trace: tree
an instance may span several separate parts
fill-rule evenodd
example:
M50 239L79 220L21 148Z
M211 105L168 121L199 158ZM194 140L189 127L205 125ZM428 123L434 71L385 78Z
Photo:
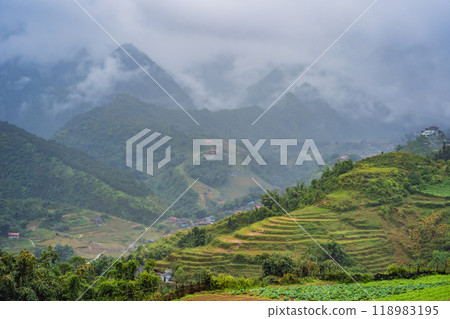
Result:
M72 247L68 245L63 245L57 244L55 247L56 252L59 254L61 263L66 261L74 255L74 251Z
M44 264L47 267L49 267L57 263L60 259L58 252L53 247L49 245L46 250L42 251L40 255L39 262L40 263Z
M202 228L194 227L193 229L182 235L181 236L177 243L177 246L181 248L190 247L194 247L203 246L207 244L210 240L210 236L209 236L204 228Z
M156 265L156 261L152 259L149 259L145 264L145 270L149 272L152 272Z
M0 234L3 234L8 232L11 226L10 222L9 221L4 219L0 219Z
M445 273L446 269L447 262L448 260L450 255L449 253L445 251L441 251L435 250L432 255L432 259L429 266L434 267L435 271L438 271L440 266L442 265L444 266L443 270Z
M346 253L343 248L340 244L333 240L333 241L322 244L322 249L316 245L309 245L304 258L311 260L316 260L319 262L323 262L329 260L331 255L335 262L342 266L352 266L353 262Z
M334 241L326 243L322 246L334 260L335 261L341 265L346 266L351 266L353 263L343 249L342 245L333 240ZM328 259L329 259L329 256L323 252L323 258Z
M183 283L187 281L188 277L187 273L184 270L183 266L181 266L177 268L174 274L174 278L177 283Z
M152 293L156 291L161 280L161 278L152 271L150 272L146 270L144 272L140 274L136 281L137 283L137 289L140 290L147 292L151 292Z
M276 254L272 254L263 260L262 264L263 272L264 276L268 276L272 275L273 276L282 277L288 273L292 273L294 267L294 263L293 259L288 256L284 255Z
M423 258L430 260L432 256L432 251L444 246L448 235L449 226L443 215L439 213L432 213L431 215L423 217L409 232L410 237L413 243L414 252L414 256L418 258Z

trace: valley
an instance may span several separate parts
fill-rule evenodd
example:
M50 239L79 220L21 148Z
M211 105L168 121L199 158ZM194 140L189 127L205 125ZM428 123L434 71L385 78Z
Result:
M0 296L6 300L360 300L400 300L448 300L449 291L450 149L444 128L429 126L420 131L405 121L391 119L389 107L371 96L345 85L345 103L329 98L329 93L307 82L286 93L258 123L250 125L298 69L291 66L276 67L248 88L237 102L238 108L228 105L216 110L199 107L185 89L165 70L130 43L124 47L184 105L200 125L195 124L154 82L149 81L119 48L101 61L80 60L55 65L43 73L37 66L10 61L3 65L0 93L0 149ZM159 150L142 159L144 163L167 161L152 174L141 172L125 161L127 141L144 129L171 139L165 153ZM220 139L224 141L224 160L206 160L219 151L207 143L200 150L201 165L194 165L194 139ZM87 90L95 72L103 73L110 66L122 72L124 78L113 78L106 87ZM304 140L313 140L318 152L308 149L301 166L295 164ZM282 147L272 140L287 139L301 141L298 145L290 144L285 164L281 159ZM254 147L259 140L263 142L257 152L268 164L260 165L245 140ZM151 140L135 140L132 147L149 152ZM237 140L236 154L232 153L230 139ZM34 105L17 112L16 105ZM227 158L236 158L237 165L229 165ZM14 93L7 93L12 82L16 84ZM44 99L37 91L47 92ZM58 84L53 78L65 78Z

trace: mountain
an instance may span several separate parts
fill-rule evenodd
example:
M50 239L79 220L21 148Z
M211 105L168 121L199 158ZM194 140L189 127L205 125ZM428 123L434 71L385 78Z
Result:
M302 79L285 94L292 96L288 99L280 99L265 116L277 116L272 113L282 113L283 105L289 104L288 111L295 112L300 115L290 117L297 120L301 115L305 123L315 122L317 127L323 124L323 129L329 129L328 136L349 139L347 132L357 132L365 138L390 138L403 135L407 127L405 123L390 122L390 109L380 101L360 89L354 88L341 77L321 71L310 70L305 77L309 83ZM254 84L248 87L240 103L241 106L256 105L266 108L274 102L295 80L305 70L303 65L290 65L282 64L274 69ZM310 111L305 113L305 107Z
M88 209L142 223L149 223L161 214L165 206L158 198L151 194L143 184L138 182L131 176L124 172L105 165L84 153L53 142L49 142L6 122L0 122L0 145L2 151L0 155L0 198L6 200L19 200L36 199L42 201L58 203L84 209Z
M206 207L202 199L206 190L214 188L219 199L233 200L239 194L243 196L249 192L249 187L255 187L251 177L259 178L271 186L285 186L293 184L298 179L307 182L319 174L321 168L314 162L307 162L301 166L293 166L305 138L314 138L326 163L332 165L343 154L354 154L356 159L361 155L378 153L388 150L389 142L382 145L368 141L360 141L366 136L364 131L359 131L325 102L316 97L314 87L304 86L305 96L309 95L309 99L305 104L294 94L289 93L280 100L280 104L270 111L254 126L250 125L263 110L256 106L230 110L211 111L206 109L190 111L201 125L197 125L179 109L170 109L148 103L128 95L120 95L111 103L94 108L71 119L54 136L55 140L70 147L77 148L112 166L129 172L149 186L155 194L163 198L169 205L194 179L199 178L203 186L197 189L197 195L191 190L177 205L177 212L183 216L208 214L205 209L218 210L213 201L207 201ZM126 167L124 162L126 141L145 128L150 129L171 137L172 160L152 177ZM226 140L232 138L238 139L238 150L241 157L237 167L228 166L227 161L204 162L199 166L192 166L192 142L193 138L221 138ZM259 139L267 139L260 151L269 165L259 166L252 161L249 166L239 165L248 152L239 139L248 138L254 143ZM285 166L279 165L279 148L271 146L269 140L273 138L297 138L299 146L289 148L289 165ZM309 100L315 100L313 108ZM201 202L201 207L195 204Z
M0 65L0 118L15 124L40 136L49 137L62 125L72 117L97 105L109 102L119 94L130 94L146 101L170 108L177 108L176 104L168 97L166 93L138 67L122 49L119 48L100 61L92 61L85 52L80 52L73 57L63 61L58 61L51 65L42 65L34 63L29 63L19 59L9 60ZM192 100L166 71L159 66L144 53L131 44L124 44L123 48L129 52L143 68L176 99L187 109L195 107Z
M135 72L134 76L129 79L125 78L124 79L118 78L111 91L108 97L105 97L103 103L113 100L118 94L128 94L136 97L144 101L170 108L178 108L174 101L170 99L166 93L152 80L140 68L121 48L117 48L111 55L123 68L127 72ZM193 101L186 93L176 82L171 75L152 60L144 53L131 44L125 44L121 46L168 92L186 109L191 109L195 108Z
M334 240L349 258L350 271L375 273L385 270L387 266L396 263L420 265L429 261L434 250L449 251L450 245L448 236L450 197L450 186L449 164L431 161L421 156L394 152L362 160L354 164L350 161L339 162L332 170L326 171L321 178L312 182L310 188L300 184L285 189L284 193L271 192L272 198L264 194L261 200L264 207L230 216L204 228L204 236L207 242L185 242L196 234L183 231L148 246L149 252L157 252L164 248L169 254L158 262L160 267L171 267L179 264L186 273L197 272L202 269L208 269L216 274L221 273L231 274L235 276L256 277L262 274L261 261L265 253L283 254L294 259L322 262L322 252L304 231L309 233L320 245L327 245ZM272 197L292 216L295 221L275 204Z
M273 123L269 126L251 127L251 119L262 110L254 106L237 110L225 110L214 112L207 110L193 110L192 114L202 124L198 126L179 109L172 110L144 102L130 96L122 95L109 104L95 108L74 118L61 128L54 137L56 141L71 147L78 148L108 164L134 173L136 177L145 181L154 192L170 202L174 200L190 183L191 179L199 178L206 188L218 190L225 199L233 200L238 189L242 197L248 192L248 187L256 187L250 176L258 177L272 185L286 185L294 183L296 179L308 180L315 174L319 173L319 167L313 162L308 162L301 166L287 165L289 166L279 166L279 150L267 141L261 151L269 165L260 167L251 162L249 166L240 165L248 152L238 139L239 160L236 167L228 166L228 161L203 162L201 166L193 166L192 161L192 139L197 138L223 138L227 144L227 138L250 138L254 144L255 139L292 136L301 137L304 128L300 126L289 134L286 125L279 125L285 129L279 133ZM146 127L171 137L172 161L151 177L126 167L124 162L126 141ZM290 162L295 161L303 142L300 138L300 145L290 155ZM173 179L180 181L184 178L186 182L176 182L176 191L171 190L171 196L166 195L174 184ZM178 208L185 210L193 205L183 204ZM315 137L304 132L305 137ZM228 153L225 149L225 160ZM200 198L204 191L199 194ZM183 196L182 202L186 200Z

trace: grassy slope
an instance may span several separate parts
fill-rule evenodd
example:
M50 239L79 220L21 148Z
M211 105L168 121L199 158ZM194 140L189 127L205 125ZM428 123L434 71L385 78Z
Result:
M450 197L450 178L445 179L443 182L438 184L430 185L425 189L423 191L424 193L429 194L435 196L446 197Z
M390 178L403 179L411 170L430 165L423 157L398 153L391 153L356 163L354 170L340 176L340 188L315 205L291 212L293 218L320 243L333 239L340 243L357 264L363 265L371 272L383 271L389 264L409 261L408 252L412 246L408 233L409 226L414 224L423 216L432 212L443 212L448 209L449 199L420 194L410 195L399 204L392 206L392 211L383 214L381 206L374 203L362 190L361 185L365 185L371 180ZM232 257L237 252L252 255L268 252L286 253L294 257L301 257L312 240L287 215L278 217L271 217L233 232L226 229L227 219L207 228L215 239L207 246L177 251L167 259L165 263L175 262L183 265L185 269L193 271L202 267L218 272L225 272L236 275L254 276L261 273L260 266L233 262ZM426 208L423 204L443 205L444 208ZM173 235L169 242L175 243L178 235ZM348 208L342 212L343 207Z

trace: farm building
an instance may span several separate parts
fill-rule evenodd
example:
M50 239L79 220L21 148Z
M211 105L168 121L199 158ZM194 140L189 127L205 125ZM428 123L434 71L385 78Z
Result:
M8 237L9 239L20 238L20 233L8 233Z

